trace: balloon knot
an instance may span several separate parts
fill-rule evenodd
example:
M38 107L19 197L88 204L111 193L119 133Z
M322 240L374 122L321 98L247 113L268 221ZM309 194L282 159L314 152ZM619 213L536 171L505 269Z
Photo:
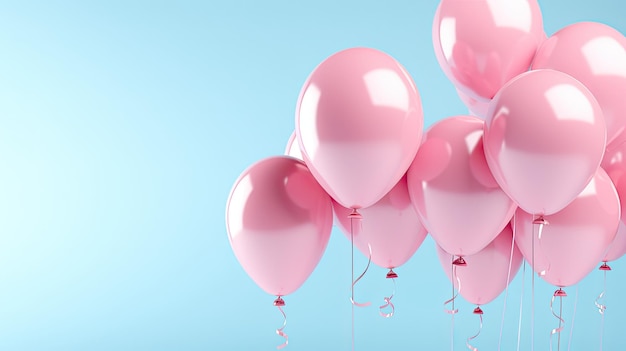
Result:
M473 313L476 314L482 315L483 313L482 309L478 306L474 309Z
M541 215L533 221L533 224L538 224L549 225L549 222L542 216L544 215Z
M467 266L467 264L463 257L459 257L453 261L453 265L458 266Z
M612 270L610 266L606 263L608 262L604 262L599 268L599 270L604 271L608 271Z
M392 270L394 269L390 269L388 273L386 274L386 278L389 279L393 279L398 277L398 275Z
M356 208L354 208L350 214L348 216L349 219L362 219L362 215L360 214Z
M554 296L557 297L566 297L567 295L565 291L560 288L554 292Z
M285 303L281 296L278 296L276 300L274 300L273 305L278 307L282 307L285 306Z

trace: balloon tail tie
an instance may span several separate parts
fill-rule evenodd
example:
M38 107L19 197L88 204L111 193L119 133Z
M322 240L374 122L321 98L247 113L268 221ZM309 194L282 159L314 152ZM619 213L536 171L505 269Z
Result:
M282 296L278 296L276 300L275 300L273 304L274 304L283 316L283 324L281 328L276 329L276 334L285 339L284 343L281 344L277 346L277 349L282 349L288 345L288 335L285 333L283 331L286 326L287 322L287 318L285 313L283 309L281 308L285 306L284 300L280 297Z
M393 283L393 289L392 294L388 297L384 297L385 304L379 306L379 313L382 317L387 318L389 318L393 316L395 312L395 307L391 300L394 296L396 291L396 283L395 278L397 278L397 274L391 270L387 273L387 278L391 279ZM387 308L388 307L392 310L388 313L384 313L383 310Z
M367 272L370 266L371 262L372 252L371 246L372 245L368 244L369 255L368 256L368 262L364 270L352 283L352 291L354 292L354 288L356 284L360 281ZM354 294L353 292L351 299L351 303L355 306L360 307L366 307L371 305L371 302L367 302L361 303L355 301L354 298Z
M525 284L526 260L523 260L522 277L520 296L520 303L519 312L518 327L517 342L517 346L516 351L520 351L521 335L521 331L523 312L524 289Z
M478 315L480 321L479 328L476 334L467 338L466 342L466 346L467 346L469 350L476 351L478 351L478 348L474 347L470 342L479 336L482 330L483 326L483 311L479 308L481 307L476 307L473 312L473 313Z
M550 308L553 316L559 320L559 324L558 328L552 329L550 335L550 350L552 350L552 336L555 334L559 334L558 337L557 350L560 350L560 334L564 327L565 320L562 317L562 298L568 295L560 288L555 291L551 300L550 304ZM558 315L555 313L553 303L554 305L554 300L558 297L559 299L559 311Z

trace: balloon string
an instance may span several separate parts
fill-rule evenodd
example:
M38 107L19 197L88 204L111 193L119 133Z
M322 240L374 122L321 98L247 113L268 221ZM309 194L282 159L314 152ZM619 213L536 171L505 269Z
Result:
M371 246L372 245L368 244L368 248L369 252L368 261L367 265L365 269L359 276L359 277L352 282L352 291L354 292L354 287L363 277L367 272L371 263L372 251ZM353 292L351 299L351 303L355 306L360 307L366 307L372 304L371 303L371 302L360 303L355 301L354 298L354 294Z
M517 345L517 349L515 350L520 351L521 333L522 318L523 312L524 287L526 266L526 260L523 261L522 275L522 279L520 297L520 304L519 313L518 328Z
M595 301L595 305L598 309L598 311L602 316L601 315L600 336L600 346L599 350L602 351L603 349L603 344L604 322L604 313L606 309L606 305L601 303L600 304L600 300L603 300L606 290L606 270L603 270L604 277L603 286L603 290L596 299Z
M552 350L552 337L554 334L558 334L558 343L557 350L560 350L560 334L564 327L565 320L562 317L562 300L563 296L558 294L558 292L563 290L558 290L553 296L550 303L550 308L553 316L559 320L559 324L558 328L551 329L550 340L550 350ZM559 314L557 315L554 310L553 305L554 301L556 297L559 297Z
M576 317L577 308L578 298L578 285L576 285L576 291L574 303L574 308L573 313L570 330L570 334L568 344L568 351L569 351L572 343L573 334L575 317Z
M453 265L452 272L453 281L456 280L458 288L455 293L454 287L454 283L453 286L453 294L452 298L449 299L444 302L444 306L450 303L452 304L452 308L450 309L444 309L445 312L452 315L458 313L458 309L455 309L454 302L455 304L455 299L456 299L461 290L461 282L459 278L456 273L456 266Z
M511 273L513 256L515 244L515 224L513 216L512 239L510 253L507 276L505 292L503 306L501 321L501 326L500 330L498 346L498 350L500 350L502 341L503 331L504 326L505 314L507 303L508 294L510 278Z
M535 311L535 275L531 273L531 338L531 351L534 351L534 333ZM540 216L534 220L532 224L539 224L537 240L539 246L541 243L541 238L544 224L547 223L543 217L544 216ZM532 263L531 263L533 270L537 269L535 262L535 244L534 227L533 225L532 246ZM540 276L545 275L546 271L544 270L538 273Z
M395 311L395 307L391 300L394 296L395 295L396 285L395 278L391 278L393 282L393 290L392 294L388 297L384 297L385 304L380 306L379 307L379 313L382 317L387 318L391 317L394 315ZM384 313L383 310L388 307L392 308L390 313Z
M277 308L283 316L283 324L281 328L276 329L276 334L284 338L285 342L277 346L277 349L281 349L287 346L288 344L288 336L287 334L283 332L284 328L286 327L287 321L286 315L282 308L284 304L283 300L279 297L274 303Z
M467 337L466 344L467 348L473 351L478 351L478 348L475 347L470 344L470 340L471 341L480 335L481 332L483 327L483 318L482 314L478 314L480 319L480 323L478 331L476 334L468 338Z

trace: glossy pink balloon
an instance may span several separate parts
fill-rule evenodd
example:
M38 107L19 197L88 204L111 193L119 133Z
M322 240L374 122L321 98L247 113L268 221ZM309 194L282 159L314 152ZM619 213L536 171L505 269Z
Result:
M301 160L303 159L301 150L297 141L295 130L291 135L289 139L285 149L284 154L298 159Z
M626 225L621 221L620 221L616 235L614 239L609 246L609 248L602 261L614 261L622 257L626 252Z
M404 175L419 146L423 125L422 107L418 91L409 75L401 65L387 54L368 48L354 48L339 52L329 57L316 68L303 86L297 106L296 119L296 134L305 161L318 181L332 198L347 208L363 208L371 206L383 197Z
M528 70L537 49L545 37L541 13L537 0L509 0L505 1L483 0L442 0L435 15L432 32L435 53L441 67L446 75L458 89L473 99L491 99L506 82L523 72Z
M468 109L470 114L483 120L485 119L489 107L489 103L482 100L477 100L468 96L464 93L461 90L457 89L457 93L459 97L464 104Z
M464 256L467 266L456 267L456 276L461 284L460 295L469 302L476 305L484 305L495 299L507 286L517 273L522 263L522 256L517 246L513 244L513 251L511 252L513 241L512 230L508 224L501 233L489 244L479 252L469 256ZM452 277L452 264L453 256L446 252L439 246L437 246L437 253L442 267L449 279L453 282L456 289L458 289L458 281ZM511 262L511 269L509 275L509 262Z
M515 78L502 88L491 103L485 124L484 142L486 158L493 175L504 191L526 212L536 214L554 214L568 205L584 188L600 165L606 144L606 128L600 107L591 93L579 82L565 73L547 69L527 72Z
M620 220L620 212L619 201L616 190L606 172L599 168L594 176L582 193L578 195L574 201L561 211L552 215L543 216L550 223L544 226L540 239L538 225L533 223L533 215L527 213L520 209L515 214L516 242L526 260L533 264L532 250L534 236L534 270L539 273L545 272L542 278L551 284L561 287L575 285L596 267L599 262L604 258L608 248L615 237Z
M601 106L607 127L607 141L609 145L614 143L618 144L626 141L626 38L620 32L605 24L590 22L581 22L567 26L554 34L539 47L531 69L548 68L558 70L568 74L580 81L591 91Z
M333 220L331 199L317 183L303 162L290 157L279 156L265 159L256 163L243 172L231 190L226 209L226 225L232 249L243 268L259 287L270 294L281 296L290 294L300 287L312 272L320 260L329 240Z
M421 224L409 197L406 177L403 177L392 190L374 205L360 211L363 217L360 227L354 227L354 244L367 258L369 254L368 243L372 250L372 262L384 268L393 268L401 266L410 259L422 243L427 234L426 229ZM352 211L333 201L333 205L339 228L349 240L351 236L351 220L347 217Z
M512 200L502 191L492 176L485 160L482 141L483 129L483 121L475 117L465 116L457 116L442 120L432 126L425 135L424 141L408 171L408 185L411 199L416 208L421 221L438 244L449 253L460 256L472 255L481 250L498 235L510 220L516 207Z

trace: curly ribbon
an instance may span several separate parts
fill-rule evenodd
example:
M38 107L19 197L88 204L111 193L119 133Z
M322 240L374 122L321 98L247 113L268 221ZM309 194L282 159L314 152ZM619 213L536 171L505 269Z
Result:
M612 269L605 261L600 267L599 270L603 271L604 276L603 279L603 290L598 296L595 301L595 305L598 310L598 312L602 315L601 319L600 332L600 346L599 350L602 351L603 349L603 344L604 322L604 313L606 309L606 305L600 302L604 297L606 290L606 272Z
M555 291L551 300L550 305L550 309L554 317L559 320L559 327L551 330L550 337L550 350L552 350L552 337L554 334L558 334L558 343L557 350L560 350L560 334L564 327L565 320L562 317L562 298L568 295L560 288ZM554 310L553 305L554 301L556 297L559 297L559 314L557 315Z
M458 288L455 293L454 288L454 283L453 286L453 294L452 298L449 299L444 302L444 306L449 304L449 303L453 304L451 309L444 309L445 312L452 315L458 313L458 309L455 309L454 304L455 301L459 294L461 290L461 282L459 278L456 273L456 265L453 265L452 271L452 275L453 279L456 279Z
M282 308L285 304L283 299L279 296L278 296L276 300L273 302L274 306L276 306L283 316L284 319L282 327L276 329L276 334L284 338L285 342L277 346L277 349L281 349L287 346L288 344L288 336L287 334L283 332L284 328L286 327L287 321L286 315Z
M466 339L466 345L470 350L474 351L478 351L478 349L470 344L470 340L471 341L479 336L482 330L483 326L483 311L479 308L481 307L476 307L473 312L473 313L478 315L480 319L480 323L478 331L476 334Z
M531 324L530 328L531 332L531 351L534 351L534 331L535 309L535 275L531 273ZM537 240L539 246L541 243L541 238L543 230L544 225L548 224L548 223L541 214L540 216L533 220L533 224L539 224ZM532 259L531 265L533 270L537 269L536 268L535 261L535 242L534 229L533 227L532 246L531 253ZM537 275L542 276L546 274L546 270L544 270L540 272Z
M379 306L379 313L382 317L387 318L388 318L392 317L395 312L395 307L391 300L394 297L396 289L396 285L395 278L397 278L397 274L391 270L387 274L387 278L391 279L393 283L393 290L392 294L388 297L384 297L385 304ZM383 310L388 307L392 308L390 313L384 313Z
M368 258L368 262L366 267L359 277L352 282L352 294L351 299L350 299L352 304L358 307L366 307L371 305L371 302L360 303L355 301L354 298L354 287L358 281L360 281L367 272L371 263L372 251L371 246L372 245L368 244L369 255Z

